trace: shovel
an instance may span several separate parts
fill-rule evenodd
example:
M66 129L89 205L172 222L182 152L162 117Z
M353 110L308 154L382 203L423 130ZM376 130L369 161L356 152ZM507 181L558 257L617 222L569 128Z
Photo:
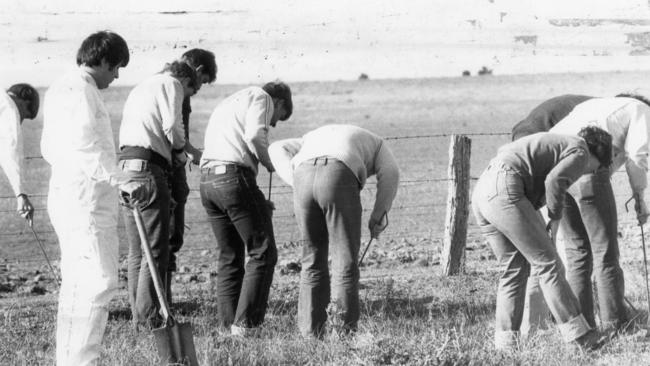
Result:
M137 207L133 207L132 209L136 224L140 237L143 249L154 284L154 285L164 318L164 322L162 327L153 330L157 350L161 360L160 365L167 365L172 364L177 365L198 366L198 362L194 345L191 324L177 322L170 313L169 308L158 271L151 252L150 244L145 231L140 211Z

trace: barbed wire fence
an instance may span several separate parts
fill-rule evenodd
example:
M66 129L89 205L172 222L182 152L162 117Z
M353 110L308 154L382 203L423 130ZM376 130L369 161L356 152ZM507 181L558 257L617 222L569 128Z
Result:
M390 212L390 225L380 238L387 241L423 240L432 245L441 245L443 232L448 183L451 179L446 176L447 166L433 163L431 157L435 152L439 158L442 151L446 162L448 145L445 139L454 135L454 132L416 135L390 136L384 138L394 152L399 163L415 158L417 167L399 166L402 171L397 197ZM2 223L12 222L0 232L0 254L5 264L14 265L28 264L34 266L46 265L45 260L35 244L30 230L16 213L13 207L15 195L0 195L0 219ZM185 265L194 266L214 262L217 246L206 214L201 205L196 168L187 176L191 187L186 208L186 226L185 243L178 258L183 263L183 253L194 254L199 251L200 256L192 255L192 262ZM292 208L292 188L276 178L270 188L276 208L273 216L276 241L279 247L290 248L298 247L299 235ZM36 192L29 195L36 210L36 232L45 244L48 256L57 262L59 258L58 240L49 220L46 207L48 182L41 182L40 187L43 191ZM472 175L470 179L473 183L498 147L510 140L510 132L478 132L461 134L475 139L492 138L498 139L489 144L472 144ZM362 200L364 219L372 211L377 182L373 180L369 180L362 192ZM467 232L467 244L480 243L483 239L471 216ZM119 223L121 257L125 256L128 246L123 231L124 227L120 216ZM430 155L413 156L413 141L418 141ZM629 197L629 193L615 191L618 203ZM42 156L26 156L27 160L45 163ZM258 181L269 182L261 171ZM268 192L269 184L260 186L261 192ZM18 246L22 246L18 256L14 249Z

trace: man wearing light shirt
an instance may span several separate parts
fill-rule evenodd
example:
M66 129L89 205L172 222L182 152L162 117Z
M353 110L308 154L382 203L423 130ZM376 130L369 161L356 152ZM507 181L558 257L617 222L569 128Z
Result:
M218 105L211 116L205 135L204 150L200 164L202 173L200 187L202 203L205 208L219 247L217 294L217 310L219 326L229 330L233 335L254 336L264 320L277 255L270 208L256 182L259 163L270 172L274 171L268 152L268 138L269 128L290 117L293 107L290 88L282 82L270 82L261 87L249 87L229 96ZM249 258L245 264L246 252Z
M301 280L298 310L298 327L304 336L319 338L323 336L327 316L326 309L330 299L330 281L328 265L328 250L332 250L332 289L334 301L343 325L343 331L355 331L360 314L358 257L360 246L362 209L359 195L369 176L377 175L377 191L374 205L368 224L371 237L376 238L385 228L385 217L389 212L396 194L399 181L399 171L394 156L381 137L359 127L348 125L327 125L307 133L300 139L281 140L271 145L270 154L279 176L294 188L294 210L302 236L303 250Z
M6 92L0 94L0 164L7 177L17 199L17 212L24 218L31 222L34 209L24 189L24 173L23 169L24 161L23 141L21 125L25 118L30 119L36 118L39 108L39 93L29 84L14 84Z
M575 107L573 111L552 128L550 132L561 134L576 135L580 129L589 125L600 127L612 135L612 149L613 161L609 169L600 169L579 179L568 191L564 216L559 227L565 240L567 279L573 291L579 299L582 311L591 326L595 326L591 280L592 266L595 276L600 313L601 324L605 330L617 330L628 320L624 304L624 277L619 262L616 204L610 180L612 174L624 165L632 188L638 222L642 224L647 221L648 212L644 199L644 191L647 185L648 155L648 124L650 120L650 105L641 96L619 96L612 98L597 98L588 100Z
M149 179L154 181L156 188L147 202L140 207L146 233L151 245L151 250L161 278L165 278L169 259L170 195L168 184L168 175L171 169L173 149L180 150L185 146L185 134L182 123L181 113L183 98L193 94L198 82L195 69L185 62L176 61L167 65L161 73L154 75L137 85L130 93L125 103L119 137L121 153L119 167L134 180ZM160 304L157 298L151 274L146 261L142 255L140 238L131 209L124 207L123 212L126 231L129 242L128 273L128 292L133 318L133 327L159 327L161 319L159 314Z
M61 252L60 268L61 272L56 337L56 361L59 366L97 364L101 351L101 343L108 316L108 304L118 288L119 243L117 232L118 201L115 186L128 195L131 200L138 202L148 196L148 182L134 182L117 170L115 146L109 113L104 103L100 90L108 87L119 75L119 69L129 63L129 50L125 40L117 34L109 31L99 31L88 36L82 43L77 53L76 62L79 68L63 76L51 85L45 95L43 110L44 114L41 149L44 159L52 166L48 197L48 212L59 241Z

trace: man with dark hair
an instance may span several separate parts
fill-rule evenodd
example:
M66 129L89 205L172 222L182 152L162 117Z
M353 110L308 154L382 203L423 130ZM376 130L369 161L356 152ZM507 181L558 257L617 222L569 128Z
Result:
M552 98L543 102L532 110L527 117L515 125L512 130L512 141L539 132L546 132L566 116L579 104L585 101L594 98L589 96L568 94Z
M168 302L172 302L171 284L174 273L177 269L177 253L181 248L184 242L185 214L185 206L189 192L185 167L187 158L193 163L199 165L202 153L190 143L189 120L191 111L190 96L186 96L183 101L182 110L182 119L186 143L184 149L175 151L172 160L172 170L170 176L171 197L174 202L172 206L169 243L170 249L166 278L166 293ZM217 67L214 54L209 51L197 48L187 51L182 55L181 59L196 70L198 81L195 93L200 89L202 84L216 81Z
M0 96L0 164L7 177L17 199L17 212L31 223L33 216L34 209L24 189L24 161L23 138L21 126L24 119L35 119L39 109L39 95L35 88L28 84L15 84Z
M182 150L185 144L185 134L183 130L181 111L183 98L193 94L199 84L194 68L182 61L175 61L164 68L163 72L153 75L136 86L129 94L124 106L119 138L121 152L119 166L125 174L136 180L145 178L154 181L156 188L146 203L140 207L146 233L151 245L151 251L161 278L166 275L169 258L170 192L168 185L168 175L171 170L173 150ZM128 272L128 290L134 326L156 327L160 325L159 310L160 306L146 260L142 255L140 237L131 208L123 207L123 214L126 232L129 243Z
M565 342L575 342L586 349L593 349L599 345L598 334L584 317L580 305L563 274L563 268L552 240L562 217L566 192L573 182L600 166L607 167L611 159L611 137L603 130L580 133L584 138L547 133L537 133L502 146L480 177L475 186L472 197L472 206L478 225L502 266L503 273L498 283L494 343L496 349L513 350L518 349L527 281L530 274L537 278ZM550 222L547 226L537 212L543 205L547 205Z
M275 171L268 154L268 130L279 122L288 119L292 110L291 94L288 86L280 81L260 87L249 87L229 96L216 107L210 118L205 135L205 148L201 161L201 182L200 187L202 203L205 208L219 247L217 294L217 309L220 327L229 328L233 335L249 336L257 333L257 328L263 323L277 255L271 215L271 206L265 199L256 182L258 164L262 164L269 172ZM272 95L264 90L282 90L282 93ZM250 259L245 263L246 252Z
M62 280L60 289L56 337L56 356L58 365L89 365L97 362L108 315L108 304L118 288L118 251L117 218L118 206L116 186L137 203L148 196L149 183L132 181L117 170L115 146L110 118L100 92L119 76L119 69L127 65L129 60L129 51L125 41L118 35L109 31L100 31L89 36L82 44L77 55L78 70L64 76L51 85L44 98L44 116L41 149L44 158L52 167L48 198L48 213L59 240L61 251L60 267Z

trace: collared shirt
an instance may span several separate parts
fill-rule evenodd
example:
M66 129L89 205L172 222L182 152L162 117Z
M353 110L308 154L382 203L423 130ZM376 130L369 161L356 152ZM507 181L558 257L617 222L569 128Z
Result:
M152 76L137 85L129 94L125 103L119 137L120 148L127 146L132 146L150 149L162 156L171 164L172 160L172 149L182 149L185 144L185 134L183 126L181 113L184 94L182 83L167 73L161 73Z
M109 115L95 81L91 75L81 68L64 76L53 83L45 94L43 112L44 110L43 129L41 143L41 151L45 160L52 166L52 181L64 183L82 178L108 182L111 175L117 173L116 158L116 150Z
M237 164L250 168L257 174L259 162L270 171L274 170L268 154L268 133L272 117L274 113L274 107L272 97L259 87L248 87L226 98L216 107L211 116L205 134L204 151L202 155L200 166L204 167L217 164Z
M0 94L0 163L15 194L24 193L23 188L24 178L22 168L24 161L23 141L22 132L20 126L20 114L17 106L14 101L5 91Z
M549 219L559 219L562 215L566 190L581 176L585 174L590 155L585 141L577 136L570 136L543 132L527 136L500 147L493 162L503 163L518 172L523 181L525 196L533 205L536 210L547 204Z
M272 144L270 151L278 175L289 184L293 183L293 169L305 161L319 157L332 157L340 161L350 169L359 182L360 189L364 186L368 177L376 175L377 179L377 189L375 203L372 214L372 218L381 219L384 213L390 210L397 191L399 180L399 170L395 159L391 151L385 144L382 138L371 132L362 128L350 125L327 125L307 133L300 139L288 139Z
M532 110L526 118L513 127L512 132L512 139L513 141L525 136L540 132L547 132L556 124L570 113L576 106L585 101L594 98L590 96L568 94L552 98L543 102Z
M612 135L612 145L613 161L610 170L611 174L625 164L632 191L636 193L642 193L647 186L648 154L649 150L648 141L648 124L650 120L650 107L641 101L632 98L622 97L614 98L598 98L589 100L575 107L573 111L552 128L550 132L572 135L577 135L582 128L592 125L603 129Z

